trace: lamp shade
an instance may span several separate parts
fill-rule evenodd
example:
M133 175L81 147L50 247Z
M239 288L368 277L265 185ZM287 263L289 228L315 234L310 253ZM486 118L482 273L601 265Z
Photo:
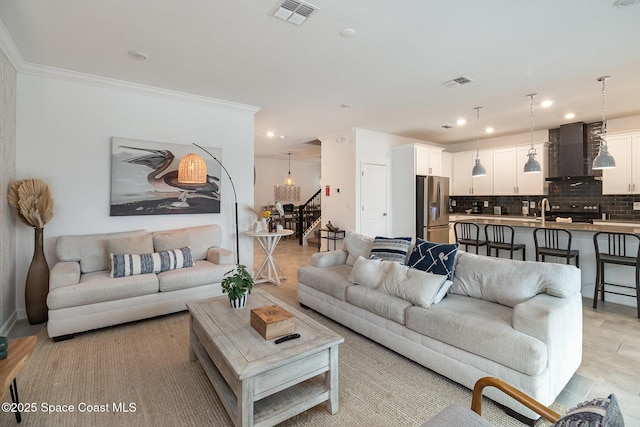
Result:
M475 164L472 171L472 175L473 177L482 176L486 176L487 174L485 167L481 164L480 159L477 157L475 160Z
M608 152L608 147L602 143L600 146L598 155L594 159L592 167L593 170L598 170L615 168L616 166L614 158Z
M540 173L541 171L541 166L539 162L535 159L536 154L535 149L530 149L528 155L528 160L525 164L523 173L527 174L530 173Z
M205 161L198 155L193 153L189 153L180 160L178 171L178 180L180 183L193 184L202 184L207 182L207 167Z

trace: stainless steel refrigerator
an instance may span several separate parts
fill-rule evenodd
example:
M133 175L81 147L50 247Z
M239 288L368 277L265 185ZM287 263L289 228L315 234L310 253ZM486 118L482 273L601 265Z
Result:
M445 177L429 176L422 176L418 175L416 179L416 236L432 242L443 243L449 243L449 215L448 211L449 193L449 178Z

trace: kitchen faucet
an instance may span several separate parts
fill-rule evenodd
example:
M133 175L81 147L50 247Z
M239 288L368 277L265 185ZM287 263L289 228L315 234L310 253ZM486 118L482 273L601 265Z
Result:
M546 202L546 206L550 211L550 206L549 201L547 198L543 198L541 202L541 223L542 227L545 227L545 219L546 215L545 204Z

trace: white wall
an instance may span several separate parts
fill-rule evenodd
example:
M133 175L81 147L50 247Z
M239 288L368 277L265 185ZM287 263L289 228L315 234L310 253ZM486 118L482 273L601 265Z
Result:
M16 98L17 78L15 68L0 48L0 153L0 207L0 335L5 335L15 321L16 290L14 285L15 281L15 228L19 221L17 220L13 210L6 201L9 187L15 178L16 120Z
M274 186L277 184L283 185L288 172L289 164L288 160L276 160L272 159L256 158L255 163L256 176L254 200L254 205L257 209L265 205L270 205L274 203ZM298 205L304 203L317 192L320 187L320 183L321 165L319 161L306 160L295 161L291 159L291 174L294 180L296 186L300 186L300 201L284 201L280 200L282 204L291 203Z
M329 220L335 226L348 231L357 231L354 207L357 203L356 194L356 156L355 131L349 130L337 134L321 138L321 168L322 172L321 183L322 224L326 224ZM330 196L326 197L326 186L330 186Z
M179 144L198 143L205 146L222 148L221 160L231 174L237 191L240 215L240 233L247 229L252 220L245 207L253 205L254 119L256 108L169 92L128 84L82 77L58 71L54 73L18 74L16 179L35 177L43 178L52 190L55 206L55 216L45 228L45 251L50 267L55 263L54 244L56 235L85 234L140 229L157 230L214 223L221 224L223 231L223 246L235 251L233 192L226 177L222 177L222 205L220 214L139 216L109 217L110 190L111 136ZM16 228L17 306L19 316L24 317L24 282L33 251L33 231L24 225ZM240 234L240 262L253 266L253 240Z
M362 164L367 163L384 165L388 166L388 204L392 198L391 173L391 147L398 145L419 143L430 144L424 141L358 128L321 138L322 146L322 210L323 224L330 220L335 225L345 230L360 232L360 178ZM326 185L331 185L331 196L326 198L324 189ZM388 218L388 230L391 235L391 217Z

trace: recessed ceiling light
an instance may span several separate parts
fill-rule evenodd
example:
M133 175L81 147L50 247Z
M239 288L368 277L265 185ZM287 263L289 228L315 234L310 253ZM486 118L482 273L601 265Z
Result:
M284 135L280 135L280 139L285 139L285 136Z
M353 37L356 35L356 31L354 29L350 28L346 28L342 30L341 29L340 34L341 36L347 38Z
M466 119L461 118L456 121L456 123L458 126L462 126L466 124Z
M494 128L491 127L487 127L485 130L486 133L490 134L494 132Z
M131 50L127 53L130 58L135 60L142 61L146 60L149 57L144 53L139 51Z
M266 135L269 137L273 137L274 136L274 132L270 131L268 131Z
M542 101L540 105L541 107L546 108L550 107L555 102L552 100L544 100L546 101Z
M571 119L575 118L575 114L573 113L568 113L564 115L564 118L567 119Z

